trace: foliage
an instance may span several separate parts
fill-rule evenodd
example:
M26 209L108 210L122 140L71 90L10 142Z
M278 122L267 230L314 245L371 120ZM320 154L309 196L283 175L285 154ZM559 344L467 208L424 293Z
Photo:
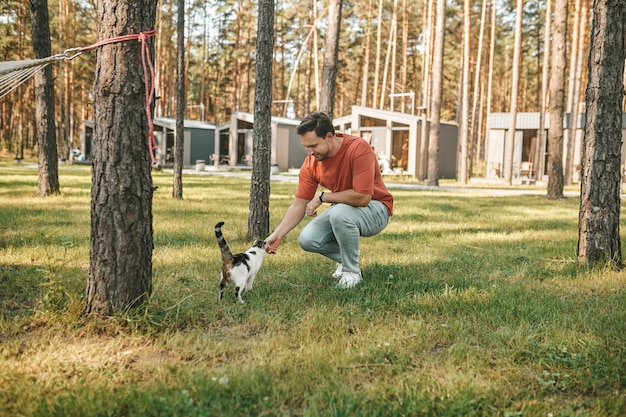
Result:
M256 2L221 0L212 2L189 1L186 9L187 59L189 119L200 119L200 103L205 107L204 119L220 124L228 121L233 111L253 112L256 29ZM273 96L275 100L294 100L296 116L301 117L309 110L315 110L315 84L313 80L315 45L307 36L312 24L312 11L309 2L284 0L276 3ZM352 106L360 103L366 32L371 33L368 96L368 106L372 106L377 29L380 21L381 38L380 51L387 51L390 41L393 2L383 2L382 15L378 16L378 2L362 1L344 3L340 39L335 116L348 115ZM95 51L54 67L56 83L57 125L62 127L59 143L68 148L78 145L82 120L91 118L93 110L89 96L95 64ZM95 1L49 0L52 53L60 53L69 48L88 46L96 41ZM156 116L175 117L175 98L176 0L160 1L156 26L159 38L155 41L158 84ZM417 92L416 107L421 105L425 2L407 1L405 9L398 10L399 30L406 12L408 43L404 49L399 35L396 50L396 79L400 79L402 55L408 56L406 85L397 85L395 92ZM538 111L539 107L543 22L545 2L529 2L525 10L523 96L520 100L520 111ZM450 121L456 118L462 37L462 0L452 0L448 2L442 119ZM492 111L500 112L508 110L511 48L514 8L508 2L496 1L497 12L494 78ZM28 3L10 0L2 2L0 10L0 49L3 61L32 58ZM17 126L18 103L28 106L30 111L24 113L27 121L33 119L31 92L27 85L3 99L0 118L0 136L4 150L14 150L20 134L15 130L27 128ZM327 1L318 3L319 19L315 26L318 32L317 57L321 60L325 34ZM481 1L473 0L472 5L472 40L479 39ZM277 103L272 110L275 115L285 115L284 104ZM472 42L471 58L475 60L477 42ZM488 50L485 46L483 70L487 68ZM34 153L35 142L30 140L25 147ZM389 110L389 94L383 94L386 101L382 107ZM297 59L302 48L304 53Z
M62 195L36 199L37 171L35 165L0 163L0 370L0 416L342 416L375 415L620 416L626 414L626 275L609 269L585 270L575 259L578 200L548 201L542 196L497 194L486 190L457 193L446 187L433 190L394 189L396 212L384 233L362 241L363 284L350 291L338 290L329 276L334 269L332 262L299 249L296 229L285 240L278 254L268 258L244 306L229 298L218 303L219 254L212 229L217 220L225 220L224 234L234 250L246 249L249 179L211 175L185 176L185 200L171 199L171 172L155 172L154 225L154 291L148 305L105 320L82 314L89 254L90 172L88 167L61 166ZM292 197L295 184L272 182L271 223L276 225Z

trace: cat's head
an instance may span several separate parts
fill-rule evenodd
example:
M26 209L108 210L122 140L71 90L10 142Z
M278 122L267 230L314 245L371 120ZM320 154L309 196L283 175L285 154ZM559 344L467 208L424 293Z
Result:
M269 253L269 243L265 242L264 240L256 239L253 244L253 248L254 247L261 249L267 253Z

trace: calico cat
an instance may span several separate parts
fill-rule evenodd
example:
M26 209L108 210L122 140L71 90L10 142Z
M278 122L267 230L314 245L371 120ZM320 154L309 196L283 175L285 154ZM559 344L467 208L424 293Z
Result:
M236 254L232 253L221 231L224 222L220 222L215 225L215 233L221 252L223 263L220 278L220 286L219 299L221 300L230 281L233 281L235 285L235 297L240 303L244 303L241 295L244 289L249 291L252 289L254 280L261 267L264 258L268 253L268 244L261 240L255 240L253 246L245 252Z

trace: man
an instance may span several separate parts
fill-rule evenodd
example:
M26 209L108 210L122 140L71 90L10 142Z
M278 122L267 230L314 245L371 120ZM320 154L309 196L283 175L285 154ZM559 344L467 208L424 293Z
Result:
M319 253L335 261L338 265L332 276L339 279L339 288L352 288L360 282L363 277L359 266L360 236L372 236L385 229L393 210L393 198L383 183L376 155L369 144L362 138L335 132L332 122L325 113L315 112L304 118L296 130L308 154L302 165L295 197L280 223L266 241L269 245L271 253L275 253L283 237L299 224L306 214L315 218L302 230L298 241L305 251ZM324 203L332 205L318 216L317 210ZM317 194L319 186L324 190Z

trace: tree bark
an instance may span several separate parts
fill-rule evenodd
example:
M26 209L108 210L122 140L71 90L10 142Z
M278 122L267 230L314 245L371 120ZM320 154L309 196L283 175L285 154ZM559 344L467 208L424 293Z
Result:
M602 262L611 262L618 266L622 266L619 223L620 219L621 142L624 63L626 56L626 0L595 0L593 14L593 26L589 59L589 81L586 94L587 119L583 147L581 194L580 200L578 258L580 262L592 266Z
M97 53L94 86L94 121L90 256L89 277L87 285L87 313L107 315L140 305L149 298L152 288L152 252L153 248L151 163L149 155L148 124L146 113L146 95L142 62L141 43L136 41L110 44L100 47ZM98 39L103 40L148 30L154 26L156 2L146 0L101 0L97 6Z
M492 0L490 5L491 9L490 26L490 41L488 70L487 83L486 112L485 118L489 121L492 106L493 86L495 51L496 27L496 0ZM485 154L488 155L489 143L489 135L485 135L485 142L484 144Z
M573 164L576 122L574 118L574 108L578 102L575 92L577 80L574 78L577 72L577 68L583 64L577 60L578 56L578 50L580 27L580 18L581 0L575 0L574 15L574 21L572 29L572 35L569 50L570 59L569 74L569 80L566 111L570 117L568 126L564 134L565 149L564 154L565 158L564 165L564 184L569 185L573 184Z
M517 0L517 5L515 29L514 54L513 53L512 74L510 104L510 119L505 143L506 157L504 169L505 177L505 182L508 186L512 184L513 166L515 147L517 110L517 103L519 86L521 53L523 0Z
M338 50L342 4L342 0L331 0L329 7L328 24L325 36L325 48L323 60L322 75L322 83L320 97L320 111L324 112L333 120L334 98L336 83Z
M362 85L361 88L361 98L360 105L364 107L367 106L367 102L369 79L369 66L370 54L369 54L371 35L371 30L370 26L372 9L372 0L368 0L368 4L366 25L365 32L365 41L363 51Z
M445 33L445 18L446 0L436 0L437 8L433 58L433 66L432 71L433 75L432 92L432 109L429 136L428 157L428 185L438 185L439 169L439 160L438 156L440 132L440 119L442 94L443 72L444 41Z
M460 129L460 159L458 177L461 185L466 185L467 181L467 163L468 153L469 131L469 82L470 64L469 60L470 38L470 13L471 9L470 0L464 0L463 27L463 58L461 84L462 95L461 100L461 112L459 131Z
M478 47L476 57L476 62L473 92L472 100L470 137L468 155L469 153L468 164L469 162L468 175L469 179L473 176L474 164L480 158L480 146L478 136L482 133L480 129L482 119L480 116L483 114L479 108L482 103L482 90L480 83L482 72L482 62L485 24L487 5L487 0L482 0Z
M185 66L185 0L178 0L177 9L177 54L176 77L176 127L174 157L173 183L172 198L183 199L183 185L182 178L184 151L184 125L186 101L185 86L186 73Z
M547 0L545 15L544 36L544 51L542 73L539 126L537 138L537 142L535 162L535 178L538 182L543 179L544 165L544 152L543 152L546 135L545 130L545 116L548 99L547 93L548 89L550 58L550 48L552 13L552 5L551 0Z
M254 105L252 179L251 178L250 206L248 224L248 238L253 239L263 238L269 234L269 209L271 162L271 114L272 92L272 73L274 34L273 30L274 16L274 0L259 0L259 8L257 38L257 46L256 81Z
M422 66L422 104L421 109L420 144L418 170L418 178L421 182L428 177L428 145L429 129L428 120L430 112L431 100L431 93L432 84L431 80L432 66L432 56L431 52L433 43L432 38L433 31L432 18L433 9L435 0L427 0L427 4L424 4L424 19L422 27L422 35L424 48Z
M548 199L562 199L564 182L563 161L563 139L564 91L565 87L564 83L566 54L566 41L568 0L555 0L555 13L552 48L552 55L550 85L550 103L549 108L550 124L548 132L548 170L549 176L547 194Z
M581 87L583 76L583 54L586 47L586 36L580 36L578 39L577 55L576 59L578 63L576 66L576 72L573 76L575 79L573 95L574 99L574 103L570 115L571 119L570 128L570 141L572 145L567 158L570 162L571 167L569 176L565 175L566 184L572 184L574 181L574 176L580 168L580 160L575 161L577 139L576 138L577 124L579 117ZM580 33L586 33L587 23L587 7L586 0L584 0L581 6Z
M374 78L373 97L373 101L372 108L378 108L378 103L377 99L379 82L380 64L381 57L382 39L381 40L382 32L383 10L383 0L379 0L378 14L377 23L377 37L376 48L375 69Z
M56 139L56 130L54 114L54 83L52 73L52 67L48 65L35 74L36 126L35 132L37 136L38 150L38 195L43 196L60 193L60 186L58 176L58 157ZM48 6L48 0L31 0L32 33L34 52L37 59L46 58L51 55L51 49Z

